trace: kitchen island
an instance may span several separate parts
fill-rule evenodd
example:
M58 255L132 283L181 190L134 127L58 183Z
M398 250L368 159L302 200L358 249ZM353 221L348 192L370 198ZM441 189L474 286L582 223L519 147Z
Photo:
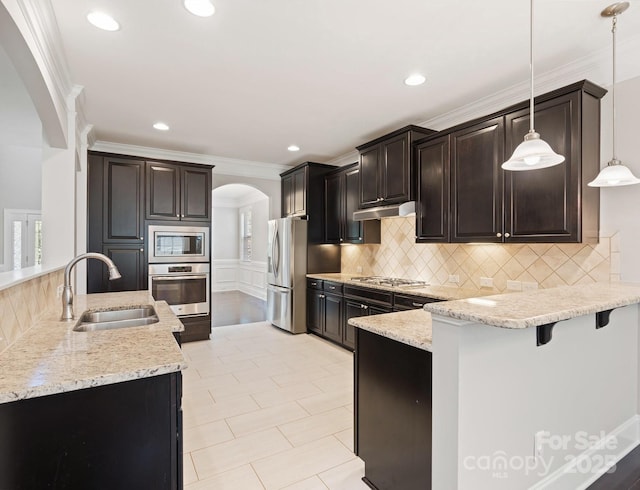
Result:
M363 429L358 420L368 409L368 404L359 404L359 362L371 340L362 346L360 335L413 347L423 344L423 353L414 363L413 378L419 378L431 369L430 385L423 383L414 404L430 405L422 413L431 419L430 431L421 430L423 438L430 441L431 489L585 488L640 442L638 344L638 307L640 287L634 285L592 284L427 304L422 317L400 317L401 313L352 319L351 323L358 328L356 352L356 432ZM369 478L368 461L361 445L364 435L356 433L357 449L365 463L365 478ZM375 353L378 365L394 366L398 358L384 358L378 349ZM380 490L394 487L386 482L371 481ZM395 386L405 386L405 379L397 379ZM403 414L406 427L413 423ZM423 360L428 357L433 362L428 367ZM387 421L397 419L387 411ZM385 458L373 458L376 465ZM400 474L409 474L400 465Z
M57 308L43 312L20 338L0 355L0 488L147 488L170 489L182 488L181 370L187 366L173 334L184 328L165 302L155 302L148 291L77 295L74 304L77 318L85 310L123 309L130 306L149 305L154 306L159 321L150 325L112 330L78 332L73 330L76 321L59 321L60 312Z

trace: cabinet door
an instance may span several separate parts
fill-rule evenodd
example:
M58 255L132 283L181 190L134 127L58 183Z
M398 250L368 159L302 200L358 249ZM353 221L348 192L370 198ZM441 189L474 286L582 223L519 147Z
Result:
M342 341L343 307L344 303L344 299L340 296L328 294L329 295L325 295L325 310L323 335L336 342L341 343Z
M378 306L376 305L368 304L367 306L367 310L369 315L376 315L389 313L393 311L391 307Z
M147 197L146 195L147 207L146 214L147 219L180 220L180 166L154 162L146 162L147 176Z
M502 242L503 222L503 171L501 166L504 161L504 124L502 116L456 132L451 135L451 212L451 242Z
M325 295L320 291L311 289L307 289L307 329L316 333L322 334L324 319L324 301Z
M207 169L182 167L181 172L181 219L191 221L209 221L211 214L211 170Z
M346 348L354 349L355 345L355 328L347 323L349 319L367 315L368 314L367 309L364 308L364 304L358 301L348 299L344 299L344 326L342 343Z
M124 242L131 241L142 243L144 235L144 162L133 160L105 157L104 161L103 200L103 242Z
M402 202L409 200L412 193L410 189L411 181L410 172L409 137L408 133L395 137L386 141L381 144L382 161L381 170L381 181L383 204Z
M360 182L359 186L360 190L359 207L366 207L379 204L380 190L380 146L376 145L365 150L360 153Z
M282 217L287 217L293 214L293 175L288 175L283 177L281 183L281 200L282 198L281 207L282 205L281 214Z
M418 180L416 215L416 242L449 242L449 200L450 178L450 136L447 135L417 146L415 152Z
M360 169L356 167L345 172L344 177L344 230L343 241L347 243L363 243L362 222L353 220L353 213L358 210L359 206L358 192L360 181Z
M308 169L304 168L293 173L293 186L292 209L292 215L306 215L306 203L307 181L306 177Z
M567 242L579 242L580 174L580 119L579 93L572 93L535 105L535 129L554 151L565 156L565 162L556 166L530 171L505 172L505 229L510 235L506 242L536 242L540 241ZM506 115L506 156L510 155L529 129L529 109Z
M326 243L338 243L343 240L344 233L343 229L344 223L344 193L343 186L344 174L340 172L325 177L325 234L324 238Z
M140 290L144 290L148 288L148 282L145 273L146 258L145 257L144 248L138 245L121 244L123 245L105 245L103 249L103 253L114 261L122 277L111 282L108 278L108 272L106 266L103 269L103 278L104 292L131 291Z

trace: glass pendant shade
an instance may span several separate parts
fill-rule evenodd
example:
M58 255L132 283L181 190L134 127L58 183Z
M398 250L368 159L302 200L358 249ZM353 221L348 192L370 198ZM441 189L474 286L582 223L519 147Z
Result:
M602 169L598 175L592 182L588 183L588 186L595 187L610 187L631 185L640 183L640 179L636 178L632 173L629 168L622 164L620 160L612 159L605 168Z
M502 169L513 171L524 171L544 168L556 165L564 162L565 157L554 152L550 145L540 138L540 135L534 131L530 131L525 137L523 142L518 145L509 160L502 164Z

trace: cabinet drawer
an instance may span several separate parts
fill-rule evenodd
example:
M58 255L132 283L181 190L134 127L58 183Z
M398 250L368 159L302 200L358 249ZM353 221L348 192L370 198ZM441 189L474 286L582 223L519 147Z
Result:
M328 281L324 281L323 288L326 291L336 294L342 294L343 292L343 284L341 283L332 282Z
M322 280L317 279L307 278L307 288L310 289L317 289L322 290L324 281Z
M439 301L438 299L420 296L409 295L401 294L394 294L394 308L399 310L410 309L416 309L421 308L427 303L435 302Z
M392 293L384 291L347 285L344 285L343 292L345 296L349 296L353 298L357 298L369 302L375 302L383 304L390 307L392 303Z

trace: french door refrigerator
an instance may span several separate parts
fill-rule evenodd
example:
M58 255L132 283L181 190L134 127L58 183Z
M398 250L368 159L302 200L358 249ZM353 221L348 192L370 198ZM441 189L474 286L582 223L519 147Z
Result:
M267 279L267 320L277 327L295 334L306 332L306 285L307 263L307 221L299 218L283 218L268 221Z

